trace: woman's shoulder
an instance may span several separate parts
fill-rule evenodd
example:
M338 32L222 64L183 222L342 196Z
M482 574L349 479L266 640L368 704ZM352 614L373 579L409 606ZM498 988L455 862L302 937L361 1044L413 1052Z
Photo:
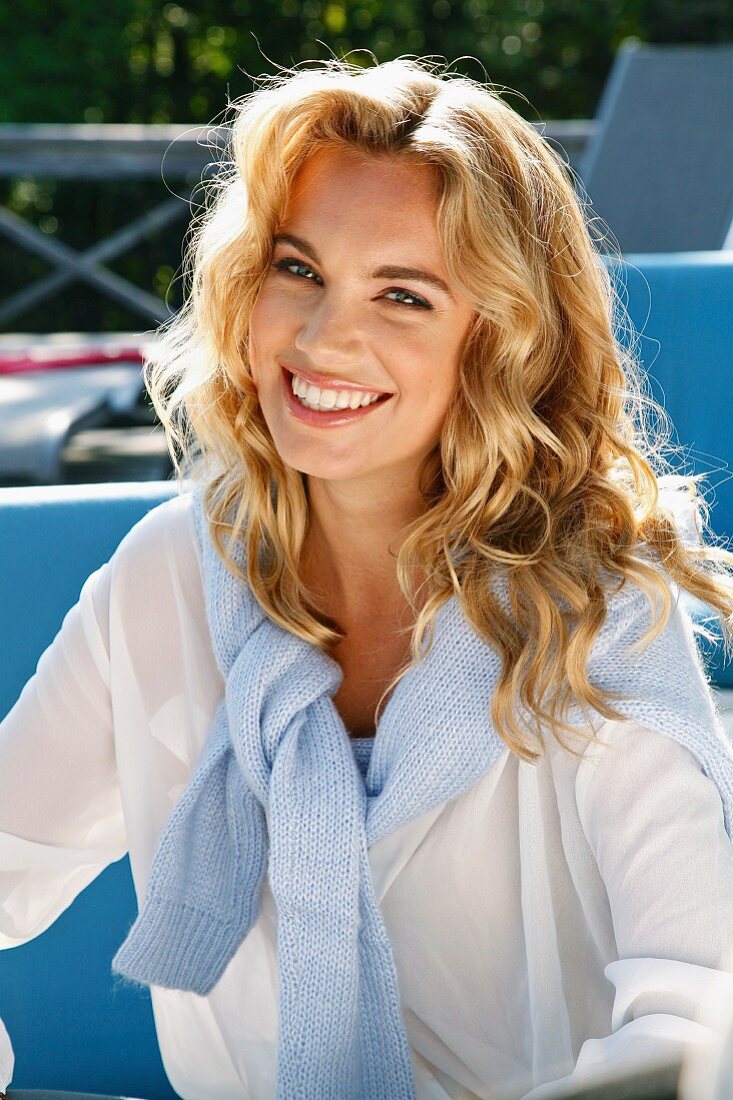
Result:
M125 535L111 559L113 582L118 587L132 587L151 591L158 585L170 583L171 577L175 577L184 585L200 586L200 555L194 513L194 493L190 490L184 490L148 511Z
M664 637L676 637L684 621L687 604L680 589L660 563L651 559L647 562L656 575L656 583L646 579L643 583L631 576L622 577L602 571L600 580L605 602L605 614L592 648L591 657L608 657L614 652L622 652L645 636L652 626L660 620L665 600L669 600L669 611L663 630Z
M112 661L123 654L116 680L126 692L133 676L137 693L153 714L166 693L208 713L220 694L221 684L209 631L192 491L184 491L148 511L130 530L118 547L109 564L107 611Z
M133 525L120 544L120 548L128 554L141 553L164 546L169 547L187 547L196 542L196 531L194 517L194 492L190 489L185 489L150 509Z

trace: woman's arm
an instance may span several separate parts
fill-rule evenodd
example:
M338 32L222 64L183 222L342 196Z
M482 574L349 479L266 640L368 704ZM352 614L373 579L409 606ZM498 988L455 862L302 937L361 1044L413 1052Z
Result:
M67 614L57 636L41 657L35 672L7 717L0 724L0 949L15 946L44 931L105 866L126 854L126 838L117 779L109 687L108 626L109 565L105 565L88 578L74 607Z
M0 949L19 945L44 931L105 866L124 855L127 847L116 769L109 684L108 608L109 604L109 568L107 564L87 578L77 603L67 614L55 639L42 655L36 670L0 727ZM12 1079L14 1057L8 1033L0 1020L0 1096Z
M646 1065L682 1060L692 1047L717 1047L722 1036L704 1011L714 997L733 999L733 847L724 827L722 802L716 784L705 776L692 753L664 734L631 721L605 722L598 734L606 745L589 744L577 772L576 797L579 816L608 893L619 957L604 969L615 988L611 1035L584 1042L571 1076L533 1089L524 1100L542 1100L573 1086Z

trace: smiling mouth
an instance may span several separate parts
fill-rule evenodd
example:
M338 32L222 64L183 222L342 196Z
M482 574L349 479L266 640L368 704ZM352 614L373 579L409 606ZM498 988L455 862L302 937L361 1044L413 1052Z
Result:
M292 395L303 407L315 412L331 413L351 411L366 408L389 399L393 394L376 392L349 386L335 384L331 386L319 386L283 366L287 384Z

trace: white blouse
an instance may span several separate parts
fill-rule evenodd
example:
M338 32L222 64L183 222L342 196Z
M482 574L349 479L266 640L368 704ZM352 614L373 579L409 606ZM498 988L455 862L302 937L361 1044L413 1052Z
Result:
M720 1039L698 1013L714 994L733 1002L733 847L725 833L720 793L689 751L670 738L635 723L598 720L603 746L589 744L579 760L548 737L546 752L535 766L506 751L472 788L373 844L369 853L376 893L392 944L419 1100L544 1097L543 1082L567 1077L573 1085L624 1067L674 1059ZM14 947L43 932L104 867L128 852L138 900L142 903L158 836L194 768L224 689L209 638L190 493L156 507L128 534L109 562L91 576L13 709L0 725L0 948ZM152 986L152 1003L163 1062L173 1087L185 1100L275 1100L278 1013L277 913L265 879L260 915L213 991L206 996ZM370 743L354 742L356 757L366 766Z

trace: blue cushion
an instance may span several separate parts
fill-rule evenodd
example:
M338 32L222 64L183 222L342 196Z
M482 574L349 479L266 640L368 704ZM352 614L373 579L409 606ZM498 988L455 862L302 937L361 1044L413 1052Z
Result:
M136 904L127 857L109 866L43 934L23 946L0 952L0 1014L6 1023L16 1055L14 1086L136 1096L151 1100L173 1100L177 1095L169 1084L160 1059L148 990L114 981L109 964L136 915ZM109 558L127 531L150 509L176 493L175 483L153 483L0 489L0 636L5 641L0 672L0 717L5 715L34 671L39 656L54 637L68 608L75 603L85 578Z
M687 451L686 473L711 473L709 489L697 485L711 505L710 523L715 533L729 541L733 535L733 483L728 472L733 462L733 434L730 423L733 380L733 251L643 255L627 255L621 267L613 267L617 284L627 302L628 313L641 336L639 349L645 370L649 373L651 395L669 412L679 442ZM714 681L719 687L733 687L733 662L724 667L722 645L713 646L699 639Z

